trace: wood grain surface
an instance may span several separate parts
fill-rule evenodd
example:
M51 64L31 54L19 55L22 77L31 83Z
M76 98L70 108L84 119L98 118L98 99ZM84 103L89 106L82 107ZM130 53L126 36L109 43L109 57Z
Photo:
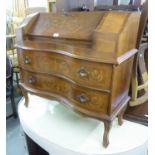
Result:
M22 25L17 30L17 46L20 70L21 86L26 99L26 105L28 105L28 92L44 97L58 100L74 110L90 117L98 119L104 122L105 128L105 132L103 136L103 146L107 147L109 143L109 134L111 126L113 120L118 116L118 124L121 126L124 112L130 98L128 94L134 55L137 51L136 47L136 43L140 14L137 12L118 12L114 11L104 12L96 12L72 12L65 14L58 13L54 14L50 13L44 13L36 14L26 17Z

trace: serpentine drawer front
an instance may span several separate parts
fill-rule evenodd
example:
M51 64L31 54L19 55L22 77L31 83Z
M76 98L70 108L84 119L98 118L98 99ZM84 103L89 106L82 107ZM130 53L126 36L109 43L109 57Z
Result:
M28 106L29 100L28 93L30 93L50 99L59 100L60 104L64 104L81 114L97 119L103 122L104 124L103 147L107 147L109 143L109 135L112 122L118 116L118 124L121 125L123 121L123 115L130 98L128 94L132 72L134 56L137 52L136 45L140 15L138 12L120 12L115 11L101 12L96 11L94 12L70 12L66 14L56 13L37 13L26 17L21 25L16 31L17 49L20 71L20 84L22 92L25 98L25 105Z
M31 88L56 94L58 94L62 97L63 97L67 98L77 106L84 108L93 112L101 113L107 113L107 109L108 103L107 105L107 100L109 100L109 93L105 93L88 89L84 89L75 85L71 84L71 83L64 80L60 78L54 77L56 76L51 76L43 74L37 74L35 73L22 70L21 69L21 73L22 77L21 78L23 82L24 83L29 87Z
M91 62L83 60L83 61L59 54L41 51L21 51L23 52L19 52L19 60L21 68L27 69L28 70L42 73L55 74L61 77L68 78L68 80L71 80L81 85L83 85L84 82L86 86L101 89L108 90L110 89L112 74L112 66L107 64Z

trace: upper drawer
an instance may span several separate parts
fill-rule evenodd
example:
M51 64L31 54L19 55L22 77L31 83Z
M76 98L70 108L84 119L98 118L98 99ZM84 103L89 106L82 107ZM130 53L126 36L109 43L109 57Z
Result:
M93 88L110 91L111 82L112 70L112 66L107 64L101 63L97 63L84 60L77 59L67 56L61 54L57 54L52 52L30 51L24 51L20 50L22 51L18 51L19 61L20 67L30 71L44 73L50 74L54 74L61 77L71 81L83 86Z

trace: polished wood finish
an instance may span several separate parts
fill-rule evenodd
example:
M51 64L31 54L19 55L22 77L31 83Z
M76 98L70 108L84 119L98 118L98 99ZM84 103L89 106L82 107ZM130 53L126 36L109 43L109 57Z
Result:
M112 122L110 121L104 121L104 128L105 132L104 130L103 141L103 146L106 147L109 145L109 136L110 130L112 126Z
M44 13L36 14L26 17L22 25L17 30L17 45L20 70L21 84L20 84L26 98L26 106L28 103L28 92L44 97L60 101L74 110L84 115L104 121L105 129L103 140L103 144L106 148L109 143L109 133L112 122L118 115L118 122L121 126L124 110L130 98L128 94L133 61L134 56L137 51L136 47L136 43L140 13L122 12L116 12L112 11L106 12L94 12L76 12L52 14Z
M109 93L104 93L97 91L95 91L91 89L87 89L79 87L76 85L66 81L61 78L56 77L43 74L33 73L35 72L29 72L22 70L21 71L21 78L23 83L30 88L35 89L42 91L45 91L50 93L54 93L60 95L60 97L65 98L74 103L72 103L76 110L77 109L82 109L98 113L105 114L107 113L107 102L109 98Z
M73 39L84 40L89 41L92 37L92 33L99 23L100 21L103 17L103 13L101 12L94 12L93 14L89 13L87 13L83 14L82 12L78 13L74 12L76 13L66 13L68 14L59 13L51 15L46 13L47 14L40 14L38 18L37 24L34 25L29 33L29 35L35 36L50 37L51 37L59 39ZM90 18L90 20L85 20L86 18ZM45 22L45 24L43 27L43 23ZM57 33L60 36L56 36ZM49 21L53 21L54 22L49 22ZM42 27L42 29L39 28ZM65 32L64 30L65 28Z
M118 124L121 125L123 124L123 119L124 113L127 107L126 105L121 112L120 114L119 112L118 119Z
M19 52L19 57L20 67L29 71L34 71L34 70L39 73L45 73L49 75L56 75L59 77L65 78L67 80L73 83L77 82L76 83L81 86L85 83L85 87L91 88L107 92L110 92L111 82L112 66L107 64L103 64L99 63L86 61L77 59L70 57L66 57L66 56L54 53L51 56L51 53L44 51L45 52L39 51L32 51L34 52L28 51L29 50L25 51L23 49L23 52Z

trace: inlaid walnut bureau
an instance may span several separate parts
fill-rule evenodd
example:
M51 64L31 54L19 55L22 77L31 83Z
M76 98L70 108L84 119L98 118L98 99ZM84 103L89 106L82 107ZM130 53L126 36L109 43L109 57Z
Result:
M24 94L26 107L28 104L28 92L44 97L58 100L72 108L72 109L85 115L102 121L104 122L105 129L103 139L103 144L106 148L109 143L109 133L112 121L118 116L118 123L122 125L122 118L127 104L130 98L128 94L133 61L134 56L138 49L135 49L139 22L140 13L122 12L110 12L73 12L61 14L41 13L37 13L26 17L22 24L16 31L17 39L17 45L20 70L21 81L20 85Z

